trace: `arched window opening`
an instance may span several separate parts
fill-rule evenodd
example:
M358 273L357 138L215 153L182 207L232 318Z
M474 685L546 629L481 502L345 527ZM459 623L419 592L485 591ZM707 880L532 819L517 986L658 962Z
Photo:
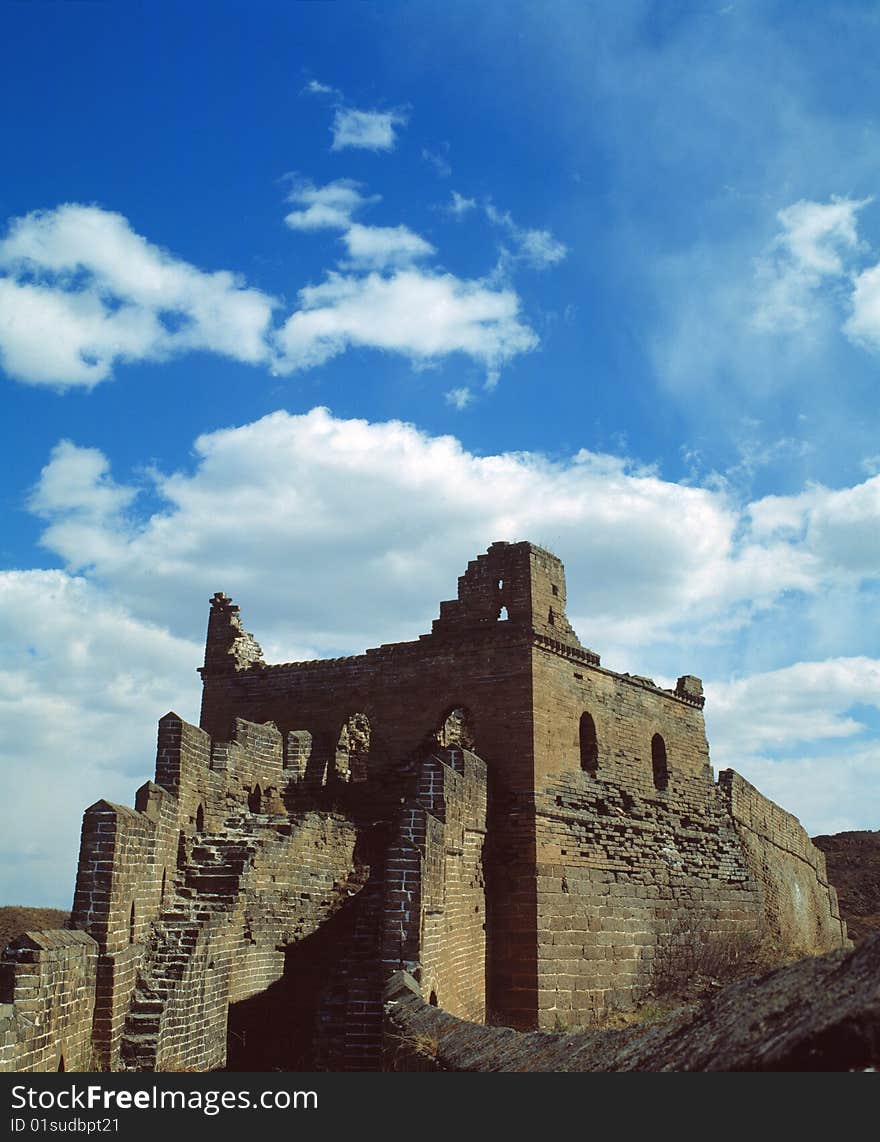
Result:
M135 942L135 928L136 922L135 905L132 901L130 912L129 923L129 943L132 944Z
M509 617L508 610L506 606L502 606L500 610L499 617L499 621L507 621Z
M586 712L581 715L579 731L580 755L581 768L586 772L595 773L598 768L598 743L596 729L594 720L590 713Z
M551 607L548 614L548 623L551 627L555 625L555 617L553 608Z
M197 808L196 819L196 831L200 833L204 831L205 825L205 811L204 806L201 802Z
M655 787L661 791L667 788L669 775L665 742L660 734L654 734L651 747L653 779Z
M432 1006L438 1006L438 1001L436 992L433 989L430 993L429 1004Z
M160 893L160 903L159 901L160 910L164 905L166 892L167 870L163 868Z
M498 590L502 590L504 585L504 580L500 577L497 582L497 588Z
M262 802L262 791L259 784L256 784L248 796L248 807L251 812L258 813L260 810Z
M63 1053L59 1056L59 1061L57 1069L58 1072L66 1072L66 1067L64 1058Z

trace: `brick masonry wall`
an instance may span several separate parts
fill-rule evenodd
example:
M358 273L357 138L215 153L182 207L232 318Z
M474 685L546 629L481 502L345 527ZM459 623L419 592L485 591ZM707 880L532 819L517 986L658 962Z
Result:
M467 749L451 748L425 757L419 766L414 803L402 810L397 838L390 844L385 873L385 935L383 945L383 961L386 975L403 967L418 968L423 994L447 1010L468 1019L484 1020L486 1009L486 922L483 850L486 831L486 767L480 758Z
M478 754L489 766L491 851L485 853L486 894L493 900L486 924L493 1008L506 1020L529 1023L537 1007L536 986L531 656L532 556L530 545L512 545L518 549L509 559L501 552L488 567L476 560L463 578L467 581L465 615L444 604L433 634L411 643L387 645L351 658L269 666L258 660L244 666L230 655L225 665L213 650L206 657L201 724L215 736L229 733L234 716L276 723L288 742L287 772L304 771L308 788L319 786L344 727L354 712L363 713L370 725L370 772L375 777L418 751L454 707L466 708ZM231 642L211 617L218 647ZM499 619L501 604L508 607L510 618Z
M548 1029L593 1024L615 1009L627 1009L654 988L660 970L668 970L677 942L692 940L734 941L739 933L756 933L764 922L760 892L743 855L737 836L716 797L700 706L641 679L622 676L539 648L534 651L538 996L537 1026ZM580 726L585 712L595 725L594 755L585 769L582 763ZM652 761L652 741L658 733L665 745L666 775L658 789Z
M810 952L818 952L849 945L845 925L840 916L837 893L828 880L824 853L815 846L796 818L765 797L747 781L731 769L719 773L719 789L743 846L749 866L762 888L768 922L773 935L784 945Z
M262 992L282 978L285 968L284 947L313 934L347 898L346 891L354 867L355 827L338 815L315 813L306 814L301 820L277 825L258 819L240 821L236 829L254 842L254 853L235 886L231 906L216 905L198 916L192 941L170 946L186 959L181 973L154 1012L158 1031L148 1051L139 1051L137 1020L132 1025L126 1065L141 1069L203 1071L223 1066L226 1056L226 1031L228 1006ZM139 991L146 991L167 964L170 933L148 950L139 982Z
M159 724L156 779L138 790L135 809L100 801L85 812L72 925L93 938L95 951L91 1060L95 1069L145 1068L208 1069L223 1064L227 1006L271 986L284 973L284 945L308 936L346 899L355 868L356 825L340 814L322 812L288 815L281 793L297 773L284 770L283 738L275 727L233 719L233 739L222 743L170 713Z
M0 1071L92 1071L92 1024L96 985L97 945L86 933L59 930L24 934L10 944L4 953L0 971L4 986L0 1004Z

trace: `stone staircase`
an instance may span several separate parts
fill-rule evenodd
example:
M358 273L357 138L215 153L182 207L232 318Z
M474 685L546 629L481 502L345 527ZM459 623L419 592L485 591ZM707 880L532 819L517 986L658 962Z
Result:
M222 833L196 836L172 900L154 924L127 1016L121 1044L121 1062L124 1069L138 1071L155 1070L162 1020L168 1003L184 975L204 928L234 907L239 897L242 878L259 846L257 833L268 821L267 816L251 815L227 819Z

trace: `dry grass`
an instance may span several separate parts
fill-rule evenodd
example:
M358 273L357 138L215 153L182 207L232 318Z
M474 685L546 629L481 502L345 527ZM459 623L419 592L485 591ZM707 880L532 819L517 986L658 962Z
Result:
M0 906L0 950L17 937L27 931L43 931L63 928L69 918L69 913L61 910L20 906Z
M654 960L650 999L664 1003L674 1000L687 1001L697 998L708 990L765 972L809 955L818 954L818 949L788 943L771 934L739 930L723 933L713 930L711 919L696 912L680 918L668 936L658 945Z

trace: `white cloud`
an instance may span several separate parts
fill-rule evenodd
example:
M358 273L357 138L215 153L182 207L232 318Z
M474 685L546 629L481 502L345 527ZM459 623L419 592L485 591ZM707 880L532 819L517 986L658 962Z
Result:
M476 199L468 198L453 190L451 193L451 203L446 209L454 216L459 218L476 208Z
M197 716L198 689L193 671L202 648L130 615L90 583L58 571L0 572L0 766L5 774L19 773L19 779L4 783L4 827L0 841L0 899L9 904L71 906L82 811L101 796L130 804L135 789L152 773L157 718L172 707L191 721Z
M148 619L161 619L172 599L208 596L216 590L246 591L259 607L276 600L276 617L292 604L301 642L309 646L361 646L402 626L418 634L438 597L460 574L459 564L497 538L529 538L563 552L571 572L570 607L585 637L628 648L679 635L690 624L701 632L742 604L769 606L784 590L816 591L822 582L823 564L778 535L756 540L743 531L741 514L720 493L670 483L617 457L582 452L557 464L533 453L473 456L451 437L433 438L406 424L337 420L323 409L299 417L277 412L253 424L201 437L196 443L197 466L193 474L154 474L155 491L167 506L138 525L128 489L115 484L92 450L57 449L43 472L31 503L48 521L42 542L73 568L88 567ZM308 594L308 570L326 560L327 592L295 613L296 580ZM383 570L391 552L417 573L413 581L389 579ZM356 557L366 568L359 578L368 597L351 595L347 559ZM331 570L340 541L348 554L345 567ZM80 473L64 497L57 494L70 472ZM417 611L408 611L405 599L419 600ZM94 486L81 476L91 471Z
M858 251L857 213L872 200L833 199L826 204L802 200L778 212L777 216L781 229L767 254L759 260L757 270L759 297L754 313L754 322L759 329L792 332L802 330L816 317L816 291L824 280L842 278L849 260Z
M706 723L715 768L734 768L771 798L799 817L811 835L873 826L880 817L880 746L873 731L853 709L870 707L880 711L880 661L871 658L853 657L796 663L783 669L756 674L736 681L707 683Z
M207 273L164 252L134 232L124 217L95 207L68 204L46 212L36 212L12 221L8 235L0 244L0 340L0 354L6 372L27 383L59 386L91 386L109 377L116 361L159 360L194 349L208 350L250 363L264 362L268 353L265 338L275 302L261 291L245 288L239 278L226 271Z
M443 148L442 152L433 152L427 148L422 148L422 158L432 166L439 177L443 178L447 178L451 176L452 170L447 157L449 148L447 143Z
M486 215L493 224L505 230L514 243L514 251L503 250L503 261L519 260L536 269L545 269L563 260L567 254L567 247L559 241L546 229L529 229L521 227L514 221L510 213L500 211L489 201L484 208Z
M305 208L293 211L285 217L285 223L295 230L344 229L351 224L353 214L366 206L380 201L380 196L366 196L361 193L359 183L350 179L339 179L318 188L310 182L298 183L288 196L288 201Z
M868 349L876 350L880 349L880 265L876 265L858 274L854 279L851 301L852 311L844 326L844 331L852 341Z
M469 387L464 386L451 389L445 395L446 402L459 411L462 410L472 403L473 395Z
M751 505L749 510L753 535L760 540L779 539L795 544L829 573L862 579L880 578L880 476L874 476L853 487L834 490L815 484L797 496L769 496Z
M848 713L854 705L861 703L880 709L880 661L863 657L835 658L817 662L800 662L782 669L755 674L740 680L707 685L707 703L711 710L715 761L736 766L735 756L769 748L782 748L789 752L801 745L823 739L849 737L862 732L866 728Z
M386 278L374 272L364 277L333 273L322 283L299 291L299 308L287 321L276 337L279 352L276 367L282 373L318 365L352 347L368 347L405 354L417 365L426 365L457 351L483 364L491 381L495 380L501 366L517 355L537 347L538 337L521 319L519 298L512 290L494 289L479 281L465 281L450 275L405 268Z
M396 128L406 124L408 117L399 111L367 111L350 108L341 108L336 110L332 127L333 138L331 149L335 151L350 147L378 151L391 151L396 143Z
M878 742L875 738L866 744L848 740L837 747L806 755L774 756L733 754L731 767L748 779L766 796L796 816L811 837L851 830L874 829L880 817L880 769L878 765Z
M403 225L392 227L373 227L353 223L342 235L350 261L359 268L378 269L405 265L435 253L435 247Z
M784 229L777 240L779 246L787 251L796 265L820 274L840 275L844 269L843 255L857 249L858 241L856 225L857 212L870 203L870 199L856 200L833 198L830 203L824 204L802 200L780 211L777 216Z
M329 94L327 95L341 96L339 89L316 80L312 78L303 89L304 93L320 95Z
M381 269L404 265L436 253L432 245L404 225L390 227L368 226L354 222L352 216L364 207L381 201L380 195L366 197L360 190L360 184L348 179L340 179L318 188L309 182L297 185L289 196L290 201L305 208L286 215L285 223L292 228L300 230L337 229L342 231L341 238L347 249L348 257L347 267L364 270Z
M319 364L353 345L403 353L420 367L460 351L485 366L490 383L495 383L500 367L516 355L536 347L539 340L520 315L520 300L512 290L412 266L437 252L429 242L405 226L367 226L353 221L354 213L380 199L363 193L356 181L340 179L320 187L302 182L289 195L296 208L284 220L295 231L338 230L348 256L338 263L345 273L331 273L323 283L306 287L299 292L300 305L281 328L272 329L271 318L277 303L263 292L246 288L230 272L206 273L169 255L134 232L124 217L98 208L72 205L14 220L7 238L0 243L0 361L8 374L31 384L89 387L110 377L117 361L162 360L190 350L210 350L249 363L272 364L278 374Z
M49 462L43 470L40 481L29 501L29 507L39 515L49 516L66 512L82 513L89 517L102 520L116 518L122 510L129 505L136 494L134 489L121 487L115 484L109 474L109 462L99 449L79 447L66 439L55 445Z

